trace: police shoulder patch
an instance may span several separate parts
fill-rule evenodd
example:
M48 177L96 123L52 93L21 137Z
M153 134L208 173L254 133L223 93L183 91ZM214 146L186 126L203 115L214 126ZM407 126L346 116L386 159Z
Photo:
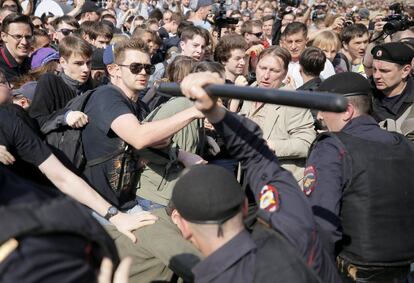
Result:
M304 192L306 196L310 196L311 194L314 190L316 185L317 177L317 173L315 168L313 165L309 165L311 166L306 167L304 172L303 185L303 192Z
M260 208L269 212L274 212L278 210L280 206L280 199L279 194L276 188L271 185L266 185L261 189L259 199L260 203L259 206Z

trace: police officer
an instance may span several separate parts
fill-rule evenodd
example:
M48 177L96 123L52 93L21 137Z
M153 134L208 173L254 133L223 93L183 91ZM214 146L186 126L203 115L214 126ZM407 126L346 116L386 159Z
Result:
M319 135L312 147L305 171L303 189L312 206L312 210L322 233L324 242L332 257L337 256L338 265L345 278L353 282L394 282L407 276L410 264L414 259L414 244L412 240L414 233L413 217L414 181L412 177L414 165L414 147L410 141L400 134L388 132L380 128L374 119L368 115L371 103L369 82L359 74L348 72L335 75L321 83L319 90L341 94L348 99L347 110L341 113L319 112L317 117L324 122L330 132Z
M399 132L407 136L414 141L414 109L412 106L414 102L414 84L412 76L410 75L412 66L411 65L414 55L414 47L408 43L400 42L392 42L379 45L373 48L371 52L373 56L373 81L375 86L373 93L373 110L372 115L387 130Z
M259 225L254 228L252 236L244 227L242 214L247 212L247 202L243 190L233 175L224 168L214 165L198 165L190 169L179 179L174 188L171 201L176 207L178 214L175 220L184 237L193 242L206 258L193 268L195 282L314 282L320 282L314 271L307 267L305 263L290 244L279 234L269 229L267 230Z
M340 282L335 266L322 247L321 242L311 210L307 201L291 173L281 168L277 158L261 138L261 130L256 124L246 118L227 111L216 104L216 100L209 97L201 86L209 84L223 83L223 80L219 79L217 74L205 73L190 74L182 81L181 88L184 95L191 99L195 100L195 106L202 111L223 138L231 156L241 162L246 172L246 177L259 207L259 216L275 230L282 234L296 249L299 254L305 261L308 267L312 267L318 274L323 282ZM215 178L208 178L209 182ZM179 205L175 203L179 212ZM192 186L187 188L189 192ZM218 219L214 218L217 224ZM226 188L222 186L222 191Z

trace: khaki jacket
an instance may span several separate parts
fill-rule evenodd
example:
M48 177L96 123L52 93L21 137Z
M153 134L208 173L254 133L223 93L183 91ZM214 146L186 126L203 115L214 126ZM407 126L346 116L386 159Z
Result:
M274 150L284 168L292 172L296 180L301 184L303 176L306 158L310 147L316 136L316 133L313 126L314 122L310 110L279 105L265 104L256 114L261 112L265 113L265 117L259 125L263 132L263 137L267 142L270 148ZM250 118L255 115L255 106L254 102L245 102L240 112Z

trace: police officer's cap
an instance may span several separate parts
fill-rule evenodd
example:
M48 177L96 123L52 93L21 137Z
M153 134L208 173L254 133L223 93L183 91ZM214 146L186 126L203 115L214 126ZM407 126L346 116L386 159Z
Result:
M183 218L192 223L207 224L221 224L228 220L241 211L241 206L244 201L245 196L240 185L232 174L227 170L221 167L214 165L198 165L193 167L179 179L174 187L171 200L177 210Z
M336 74L323 81L320 85L318 90L322 92L328 92L340 94L347 97L351 96L362 95L369 95L371 88L370 84L366 78L359 74L354 72L344 72L342 73Z
M414 56L414 50L413 46L408 43L400 42L391 42L389 43L385 43L377 46L372 49L371 53L374 59L395 63L401 65L410 64Z

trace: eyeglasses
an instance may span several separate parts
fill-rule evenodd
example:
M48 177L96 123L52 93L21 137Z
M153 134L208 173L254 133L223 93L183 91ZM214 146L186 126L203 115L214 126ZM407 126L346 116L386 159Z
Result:
M249 33L253 35L254 35L259 38L262 36L263 32L259 32L257 33Z
M13 38L17 41L19 42L23 40L23 38L28 42L32 42L34 40L34 36L32 35L25 35L27 36L19 35L15 35L5 32L5 33Z
M145 70L146 74L151 75L155 72L155 66L148 64L134 63L129 64L131 65L124 65L118 64L119 66L128 67L132 74L139 74L142 70L143 69Z
M67 36L76 31L76 29L61 29L57 31L60 32L65 36Z

